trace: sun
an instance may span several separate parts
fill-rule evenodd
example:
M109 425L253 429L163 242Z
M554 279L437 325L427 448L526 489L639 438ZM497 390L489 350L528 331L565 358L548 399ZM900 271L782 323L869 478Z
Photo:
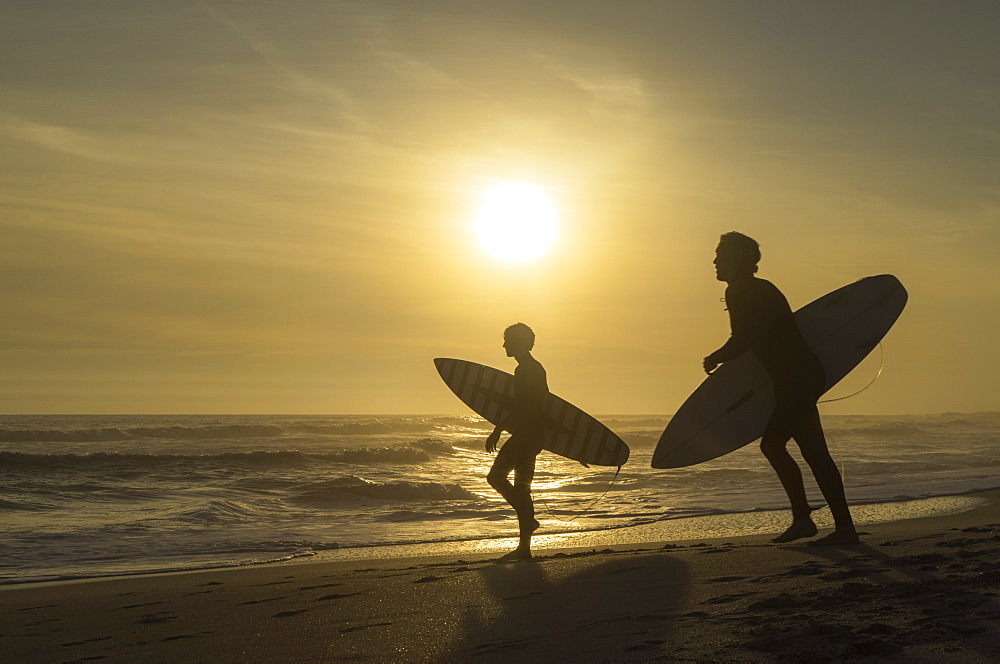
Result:
M555 205L542 188L524 183L506 182L489 189L476 215L474 223L475 232L484 248L499 258L510 261L521 261L539 256L551 247L557 234L557 218Z

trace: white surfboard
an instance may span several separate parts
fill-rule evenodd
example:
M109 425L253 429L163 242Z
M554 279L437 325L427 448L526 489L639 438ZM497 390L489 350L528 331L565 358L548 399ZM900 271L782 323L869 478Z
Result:
M677 411L662 434L650 464L655 468L675 468L689 466L713 459L738 449L761 437L774 406L773 391L770 378L751 351L747 351L737 359L723 364L703 381ZM907 301L907 292L897 278L891 275L879 275L866 278L832 292L801 308L793 315L800 331L823 365L826 376L825 392L850 372L877 346L901 313Z
M559 397L549 393L544 406L543 441L545 450L591 465L622 466L628 459L630 451L627 445L613 432L593 417ZM467 405L487 421L496 424L508 417L514 396L513 376L505 372L473 362L448 358L436 358L434 362L440 375L451 390Z

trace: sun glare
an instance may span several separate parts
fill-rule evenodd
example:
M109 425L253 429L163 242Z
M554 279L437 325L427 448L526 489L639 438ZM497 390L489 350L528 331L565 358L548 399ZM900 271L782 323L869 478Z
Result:
M492 188L483 200L475 219L475 231L482 245L491 253L500 258L511 261L518 261L536 257L549 249L555 239L557 227L555 205L540 187L522 183L506 182Z

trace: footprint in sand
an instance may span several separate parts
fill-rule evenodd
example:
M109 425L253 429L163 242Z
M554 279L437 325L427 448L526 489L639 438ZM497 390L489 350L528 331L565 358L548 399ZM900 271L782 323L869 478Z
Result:
M756 592L750 592L746 593L739 593L723 595L707 599L702 603L707 604L722 604L729 603L757 594Z
M352 592L354 593L332 594L326 595L316 598L315 601L325 601L332 600L341 599L361 594L360 592Z
M59 644L63 647L71 647L75 646L84 645L88 643L104 641L114 638L110 636L106 636L104 637L99 637L77 641L70 642Z
M441 577L430 575L413 581L413 583L423 583L437 581L442 579L445 577Z
M160 640L163 642L178 640L193 638L214 634L214 631L203 631L205 632L189 633L174 635Z
M300 587L298 590L305 591L322 588L333 587L343 585L342 583L327 583L324 584L305 586Z
M281 611L277 613L272 616L272 618L283 618L298 615L309 611L309 609L300 609L296 610Z
M247 601L240 604L244 605L253 605L270 602L286 598L287 596L280 596L276 597L254 600Z
M681 615L680 618L703 618L711 616L709 613L702 611L695 611L689 612Z
M54 608L60 606L56 604L51 604L49 605L45 605L29 607L18 609L19 612L31 611L49 608Z
M340 629L339 632L344 633L348 633L365 629L382 626L390 626L394 623L390 622L381 622L383 623L378 623L358 626Z
M176 619L176 615L166 612L162 612L159 614L148 614L141 617L134 622L137 624L154 624L166 622Z
M139 608L141 607L158 605L165 603L162 601L157 601L155 602L143 603L121 606L120 609L126 609Z

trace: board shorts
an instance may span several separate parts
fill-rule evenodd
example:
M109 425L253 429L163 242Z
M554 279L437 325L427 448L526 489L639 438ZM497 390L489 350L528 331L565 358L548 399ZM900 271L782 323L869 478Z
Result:
M777 380L773 381L775 406L765 428L765 432L775 434L785 439L793 437L801 422L813 415L818 414L817 403L825 388L825 376L821 368L806 375L797 376L790 380Z
M536 458L543 448L540 440L541 436L524 436L512 435L501 447L494 462L494 468L499 468L509 473L512 469L515 474L515 484L530 484L533 478L535 468Z

